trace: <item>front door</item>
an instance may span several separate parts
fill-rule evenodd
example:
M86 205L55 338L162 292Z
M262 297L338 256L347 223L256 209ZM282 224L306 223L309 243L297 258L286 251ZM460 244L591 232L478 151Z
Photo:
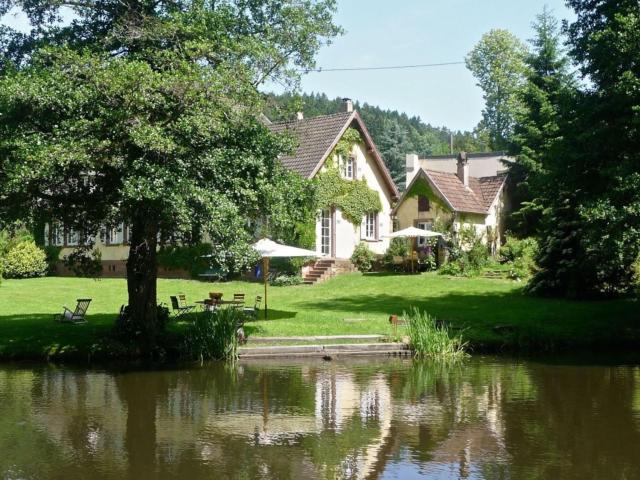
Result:
M332 213L330 209L323 209L321 213L321 254L326 256L330 256L332 252Z

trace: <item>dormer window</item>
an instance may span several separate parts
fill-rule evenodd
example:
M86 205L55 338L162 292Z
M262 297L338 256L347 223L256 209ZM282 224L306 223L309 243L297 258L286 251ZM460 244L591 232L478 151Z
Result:
M354 156L350 155L346 158L345 165L345 178L351 180L355 179L355 160Z

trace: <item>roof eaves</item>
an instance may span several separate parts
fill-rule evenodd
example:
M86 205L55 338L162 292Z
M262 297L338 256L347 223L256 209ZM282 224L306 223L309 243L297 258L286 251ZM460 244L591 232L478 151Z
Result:
M319 161L316 166L308 176L309 179L313 178L323 166L326 160L331 153L334 149L352 122L356 112L355 111L347 117L343 126L327 150L323 155Z

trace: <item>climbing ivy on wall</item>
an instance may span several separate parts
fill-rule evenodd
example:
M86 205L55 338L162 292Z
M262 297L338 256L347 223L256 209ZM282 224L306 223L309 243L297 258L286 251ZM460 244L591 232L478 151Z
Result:
M318 209L335 207L340 209L344 217L354 225L360 225L365 214L372 212L378 212L382 210L382 206L378 192L369 188L365 180L347 180L343 179L335 158L347 158L351 153L354 145L362 141L360 134L356 129L348 128L334 149L330 158L333 163L315 177L316 189L316 204Z
M329 158L334 158L341 157L345 160L351 153L354 145L363 142L359 131L353 128L348 128L343 135L335 147L331 154Z

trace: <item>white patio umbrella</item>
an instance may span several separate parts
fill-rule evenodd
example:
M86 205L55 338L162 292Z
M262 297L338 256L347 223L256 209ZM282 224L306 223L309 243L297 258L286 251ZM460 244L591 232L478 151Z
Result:
M269 264L270 258L281 257L316 257L317 255L315 251L280 244L269 239L263 238L251 246L261 255L263 262L264 296L264 318L267 319L267 293Z
M434 231L420 229L416 227L409 227L384 236L390 238L416 238L435 237L442 236L442 234ZM411 256L412 260L412 273L414 269L413 251Z

